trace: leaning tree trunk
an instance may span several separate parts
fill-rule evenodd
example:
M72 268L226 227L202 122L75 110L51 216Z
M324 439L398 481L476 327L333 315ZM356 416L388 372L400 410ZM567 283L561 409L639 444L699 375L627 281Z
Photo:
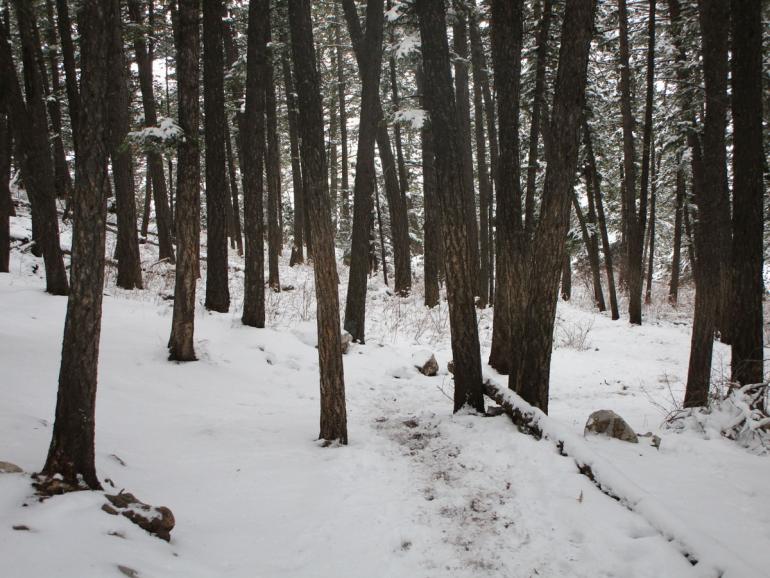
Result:
M289 0L289 17L292 34L292 51L297 78L302 80L297 86L303 153L307 166L310 187L307 199L313 218L311 225L314 248L314 268L317 303L317 320L321 401L320 430L319 439L348 444L343 366L342 361L336 262L334 250L334 232L332 227L325 169L325 156L322 103L313 42L310 0Z
M195 0L179 0L175 25L176 65L178 92L178 124L185 138L178 142L178 154L176 218L177 256L172 329L169 344L169 359L179 361L192 361L196 360L193 342L198 253L198 194L200 183L199 118L199 3Z
M498 107L499 145L497 196L496 290L492 340L489 364L503 375L515 370L516 362L514 352L522 338L520 313L525 297L526 288L525 249L526 245L522 221L519 151L519 108L522 35L522 1L497 0L492 3L492 57L495 74Z
M527 340L521 342L523 351L519 371L510 373L508 385L527 401L547 413L548 409L550 369L559 277L566 252L566 239L569 228L570 200L575 180L580 136L580 124L584 106L588 56L593 26L594 0L576 0L566 5L562 30L559 58L546 159L547 165L540 218L533 238L528 299L525 322Z
M223 11L222 0L206 0L203 4L203 56L204 108L206 218L207 226L207 265L205 307L211 311L228 312L230 303L228 280L228 251L226 221L228 193L226 171L224 88L224 68L222 15Z
M244 298L242 321L245 325L261 328L265 326L263 197L264 193L263 168L265 141L265 87L267 60L267 37L266 28L269 24L269 1L258 0L250 2L248 17L247 44L247 70L244 126L250 128L241 135L244 163L242 167L243 174L245 255Z
M732 0L733 55L732 60L732 112L734 128L733 137L734 210L733 219L733 308L731 378L733 382L744 384L763 382L763 317L762 302L763 290L762 273L763 251L763 203L764 193L763 174L762 115L762 21L760 3L744 0Z
M697 261L695 271L696 289L695 308L688 374L684 403L685 407L708 406L714 336L720 300L720 236L714 233L719 228L725 149L725 126L727 105L725 101L728 63L728 31L725 23L729 21L729 4L720 0L700 0L699 5L700 19L703 43L703 65L706 109L703 139L703 186L696 193L695 199L698 209L695 237Z
M127 70L124 57L123 24L118 10L117 18L112 16L109 49L109 67L111 72L107 96L108 106L107 110L109 153L111 158L117 210L118 231L117 250L117 285L128 290L143 287L136 218L136 207L132 153L125 143L130 127L129 111L130 101L126 75Z
M595 223L591 223L592 227L590 231L588 227L587 218L584 216L577 197L573 189L572 202L576 216L577 216L591 271L594 294L594 303L600 312L606 311L606 306L601 284L601 276L598 244L595 233ZM590 173L585 171L586 184L587 188L592 186L590 180ZM592 195L589 192L589 199Z
M172 242L172 234L173 224L169 204L169 197L164 174L163 159L161 153L156 150L149 150L147 154L153 183L152 188L154 199L159 248L159 257L173 263L174 259L174 250ZM143 106L145 127L153 127L158 125L157 112L153 84L153 59L151 51L149 51L143 34L136 32L134 36L134 47L139 75L139 81ZM144 19L140 0L128 0L128 9L131 20L140 27L143 23Z
M27 100L25 104L17 76L7 33L4 26L0 26L0 72L6 92L6 101L16 144L21 154L21 165L22 175L31 201L34 239L40 246L45 265L46 291L56 295L66 295L68 290L68 282L59 240L59 229L55 198L55 178L50 153L45 110L38 67L36 61L30 28L33 17L30 4L18 0L16 7L21 37Z
M114 23L120 16L118 0L84 0L78 14L81 55L81 101L83 106L79 130L81 139L76 166L76 182L73 196L72 287L67 306L62 347L59 384L51 444L42 473L49 479L59 475L71 489L79 489L84 485L92 489L101 489L94 463L95 407L104 279L106 202L109 189L107 171L107 108L105 98L111 73L109 61L103 56L108 53L111 33L119 25Z
M354 189L353 212L353 228L351 244L351 261L345 312L344 328L351 334L353 340L363 343L365 339L365 322L367 277L369 270L369 237L372 226L372 216L375 172L374 153L377 127L383 31L383 0L370 0L367 5L366 34L360 47L359 72L362 83L361 109ZM357 21L353 0L343 0L346 16L352 14Z
M461 137L451 78L449 51L446 29L446 15L444 2L432 0L417 0L416 7L418 16L422 48L424 83L424 97L430 117L434 146L438 196L441 210L452 350L454 365L454 410L458 411L466 405L480 412L484 410L483 388L479 342L474 297L476 286L474 275L473 250L466 211L467 194L461 172L462 155L459 141Z

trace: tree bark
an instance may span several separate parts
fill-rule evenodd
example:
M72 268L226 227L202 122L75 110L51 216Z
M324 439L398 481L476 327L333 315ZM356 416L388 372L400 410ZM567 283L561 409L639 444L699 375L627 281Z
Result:
M9 187L11 164L12 143L10 121L4 103L0 102L0 273L9 273L10 242L9 218L16 215Z
M225 126L225 139L229 186L230 184L232 215L232 235L235 239L237 251L239 256L243 256L243 238L241 225L239 195L238 180L236 172L235 157L232 148L232 144L229 127Z
M519 152L519 109L522 33L522 0L496 0L492 5L492 56L497 95L500 150L498 164L496 225L497 239L496 248L496 285L495 314L489 364L502 374L507 374L514 370L514 347L518 347L518 340L522 338L520 313L525 299L525 285L526 273L525 252L526 242L522 225L522 217Z
M422 177L424 201L424 276L425 306L432 308L439 304L440 297L439 284L440 264L443 259L442 253L441 212L438 199L433 134L429 121L426 119L421 128ZM418 89L421 95L421 106L425 109L427 105L423 75L421 64L418 68Z
M109 67L111 71L107 96L108 105L107 110L109 152L111 159L117 209L118 232L117 247L117 286L129 290L143 287L137 228L133 165L132 154L127 145L126 140L130 127L129 111L130 99L127 83L127 72L124 55L123 26L120 11L119 0L109 0L116 5L110 5L109 18L110 31L109 52Z
M265 326L264 266L263 165L265 154L265 88L267 61L267 37L266 28L269 24L269 0L257 0L250 3L248 12L246 93L244 127L249 127L241 136L244 162L242 166L243 176L245 251L244 301L242 321L245 325L261 328Z
M351 246L351 261L345 312L344 328L351 334L353 340L364 344L367 277L369 270L369 237L372 226L373 194L375 174L374 153L377 127L383 33L383 0L370 0L367 4L365 37L359 47L359 72L362 84L361 109L354 189L353 212L353 226ZM353 0L343 0L343 5L350 29L352 19L358 20Z
M334 249L334 234L331 221L325 166L322 102L313 41L310 0L289 0L289 17L292 34L292 52L298 83L298 99L303 151L310 183L308 199L310 211L314 216L311 223L314 248L314 268L317 302L317 320L321 401L320 429L319 438L331 443L335 440L346 445L348 440L343 367L342 360L336 263Z
M222 0L206 0L203 4L203 61L204 101L205 171L207 241L207 265L205 307L211 311L228 312L230 303L228 280L228 252L226 226L227 189L225 139L224 85L223 27L222 22L223 7Z
M57 22L62 51L62 55L65 74L65 84L67 95L71 129L72 129L73 146L77 157L79 138L78 132L79 128L80 104L74 47L72 37L72 27L70 19L67 0L56 0Z
M583 214L577 196L573 189L572 202L579 224L587 255L592 276L592 281L594 293L594 303L600 312L606 311L606 306L601 284L601 276L598 243L595 232L595 222L591 222L591 230L589 231L587 218ZM589 171L584 171L587 189L592 186ZM592 199L592 194L588 193L589 199ZM589 215L591 210L589 207Z
M340 223L339 227L343 239L347 242L352 232L351 226L350 203L349 162L347 120L347 110L346 95L347 85L343 65L343 61L340 20L341 16L339 10L340 2L337 0L334 7L335 15L334 33L335 43L335 68L337 76L337 92L339 111L340 141L341 151L341 190Z
M46 291L55 295L66 295L68 290L68 282L59 241L59 230L55 199L55 180L49 145L45 108L41 86L40 71L35 58L34 45L30 31L34 16L28 3L17 0L15 4L22 43L22 52L26 94L26 104L19 84L5 27L0 27L0 74L4 79L7 105L15 140L21 153L20 163L23 177L32 206L33 235L35 243L40 246L45 265L46 281Z
M279 224L279 215L281 208L280 144L277 123L277 110L274 77L273 53L270 20L266 27L268 51L265 73L267 146L266 147L266 173L268 193L267 203L268 245L268 260L269 270L268 285L275 292L280 292L279 260L282 244L282 236Z
M197 277L199 209L198 199L200 183L199 104L199 20L200 10L198 0L178 0L177 16L175 24L176 66L178 90L178 124L184 136L178 143L178 154L176 219L177 256L172 329L169 344L169 359L177 361L192 361L196 359L193 340L194 335L195 299Z
M677 165L675 191L675 214L673 244L673 251L671 267L671 274L668 300L671 305L676 306L678 301L678 296L680 276L683 215L685 196L685 173L682 164L682 156L680 152L677 156Z
M419 20L423 62L425 98L433 132L438 196L441 212L452 349L454 364L454 410L458 411L466 405L481 413L484 409L483 389L479 343L474 299L475 287L472 239L467 216L467 194L461 172L462 154L459 140L461 136L451 76L448 42L446 32L446 14L443 0L417 0L416 7Z
M656 153L653 139L650 155L650 163L653 170L650 188L650 213L648 231L649 246L645 296L644 301L646 305L652 304L652 287L654 268L655 245L656 237L655 237L657 193L657 176L659 172L660 164L660 157L657 158L657 167L656 164Z
M733 136L733 193L734 197L732 260L733 290L731 380L742 385L763 382L763 310L762 306L763 286L762 276L763 254L763 201L765 193L763 179L762 106L762 32L761 3L744 0L733 0L731 4L732 16L732 113L734 127Z
M92 489L101 489L96 473L94 459L95 409L104 278L106 201L108 192L107 159L107 108L104 96L108 89L110 66L104 55L108 53L111 31L110 20L120 16L114 12L120 7L118 1L84 0L78 12L81 54L81 97L83 106L79 130L81 139L76 166L76 184L73 196L72 289L68 299L63 339L56 409L51 443L42 474L49 478L60 474L64 482L76 489L84 485Z
M697 261L695 273L696 287L695 309L688 374L684 403L685 407L707 406L711 374L713 344L721 293L720 236L716 233L719 229L725 152L725 142L728 29L724 24L729 21L729 4L720 0L700 0L699 8L703 47L703 69L704 73L706 110L703 139L703 186L697 191L695 199L698 209L695 237Z
M509 375L509 385L527 401L547 413L549 396L550 367L559 277L566 252L566 239L569 228L570 198L572 194L577 166L581 118L584 106L588 56L593 26L594 0L576 0L566 5L564 16L548 146L546 150L547 165L540 218L533 239L528 290L528 301L525 317L525 339L521 343L522 354L519 370Z
M159 258L174 263L174 250L172 242L172 234L173 224L169 204L169 197L164 174L163 159L160 152L156 150L148 150L148 161L153 182L152 187L154 199L159 246ZM153 54L149 51L143 34L134 33L134 47L139 76L144 115L144 126L149 127L157 126L158 122L156 105L153 86ZM144 19L139 0L128 0L128 9L131 20L138 25L143 25Z

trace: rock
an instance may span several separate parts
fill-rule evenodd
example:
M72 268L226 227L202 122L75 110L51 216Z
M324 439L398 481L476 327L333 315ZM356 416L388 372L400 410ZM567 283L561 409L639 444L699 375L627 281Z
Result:
M130 567L123 565L118 564L117 567L120 572L126 576L130 578L138 578L140 575L138 571Z
M411 360L415 368L421 373L426 376L435 376L438 372L439 366L434 354L426 350L416 351L411 357Z
M638 443L638 438L636 434L626 421L612 410L599 410L592 413L589 417L584 430L584 435L589 433L602 434L613 438L632 443Z
M8 462L0 461L0 474L5 473L21 473L24 471L20 467L15 464Z
M352 335L346 331L343 331L341 335L341 349L343 354L345 354L349 351L352 340Z
M172 511L164 506L156 507L140 502L133 494L122 492L116 495L104 494L111 504L103 504L102 510L113 515L121 514L140 527L166 541L170 541L170 532L176 523Z

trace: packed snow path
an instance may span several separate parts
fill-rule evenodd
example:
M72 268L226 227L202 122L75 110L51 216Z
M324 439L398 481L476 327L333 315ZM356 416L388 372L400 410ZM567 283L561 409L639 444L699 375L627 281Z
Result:
M255 330L241 326L237 312L225 315L200 312L195 325L199 362L179 365L165 361L171 305L151 290L127 294L109 289L105 304L97 409L97 469L101 477L151 503L170 506L178 520L170 545L148 535L125 520L103 514L101 495L87 491L36 503L27 478L17 474L0 474L0 552L8 576L121 576L118 565L135 570L140 577L356 577L601 576L678 577L718 575L713 564L689 565L678 541L705 536L728 554L722 562L728 576L765 574L770 565L770 490L767 484L770 462L723 440L704 440L692 435L665 434L661 450L596 438L584 443L631 479L694 536L664 536L659 521L629 510L600 492L553 444L517 433L506 417L452 415L444 311L416 318L410 302L389 297L374 284L370 304L371 337L367 345L354 345L345 358L351 445L322 449L316 442L319 396L310 268L281 271L295 289L275 297L269 308L276 329ZM560 348L555 351L552 417L579 434L589 412L604 406L621 412L638 431L657 430L670 386L676 396L687 360L688 328L669 323L634 329L572 307L560 307ZM32 472L41 468L50 438L66 299L46 295L29 262L14 262L14 274L0 276L0 458ZM442 370L438 377L423 377L409 363L413 351L427 347L436 352ZM486 341L491 319L486 311L479 322Z

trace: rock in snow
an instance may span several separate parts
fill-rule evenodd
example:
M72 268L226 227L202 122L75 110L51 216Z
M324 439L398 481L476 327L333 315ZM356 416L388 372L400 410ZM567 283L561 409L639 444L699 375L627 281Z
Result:
M414 366L421 373L426 376L435 376L438 372L439 366L434 354L427 350L420 350L412 354L411 359Z
M589 417L585 427L584 434L588 433L603 434L610 437L632 443L638 443L638 438L636 434L626 421L612 410L599 410L592 413Z
M15 464L8 462L0 461L0 474L5 473L19 473L23 472L22 468L21 468Z
M102 505L102 510L113 515L121 514L140 527L166 541L170 541L170 533L176 523L172 511L165 506L155 507L141 502L132 493L122 492L116 495L104 495L110 503Z

